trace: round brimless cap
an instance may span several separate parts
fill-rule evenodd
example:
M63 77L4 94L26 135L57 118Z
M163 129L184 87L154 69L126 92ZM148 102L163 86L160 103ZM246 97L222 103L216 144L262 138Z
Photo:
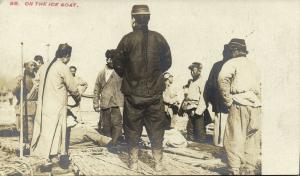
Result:
M132 8L131 14L134 15L150 15L149 7L146 5L134 5Z

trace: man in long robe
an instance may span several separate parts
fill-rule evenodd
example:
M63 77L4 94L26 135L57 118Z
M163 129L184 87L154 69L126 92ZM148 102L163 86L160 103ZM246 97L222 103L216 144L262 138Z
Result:
M67 156L66 144L67 114L67 98L68 92L80 102L80 98L75 80L71 73L66 65L70 59L72 48L67 44L61 44L57 50L55 58L48 66L44 67L40 71L40 82L38 99L38 103L34 126L33 138L31 144L31 155L46 159L51 163L50 159L53 157L58 155L63 156Z

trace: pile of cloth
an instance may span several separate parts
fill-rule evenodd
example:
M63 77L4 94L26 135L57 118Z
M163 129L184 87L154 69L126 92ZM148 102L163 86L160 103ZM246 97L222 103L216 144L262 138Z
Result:
M166 130L165 129L165 133L163 143L163 147L181 148L183 148L187 147L188 144L186 139L185 138L181 133L180 131L175 128L174 129ZM150 147L150 142L147 136L146 130L144 127L142 134L142 142L144 146Z

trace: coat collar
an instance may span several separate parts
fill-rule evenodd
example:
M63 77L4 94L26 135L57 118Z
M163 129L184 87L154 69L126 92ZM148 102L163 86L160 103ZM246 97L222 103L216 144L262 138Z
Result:
M112 69L112 72L107 81L108 82L105 81L107 83L109 83L114 76L115 71ZM104 80L105 80L106 73L107 69L108 71L109 69L106 65L104 75Z

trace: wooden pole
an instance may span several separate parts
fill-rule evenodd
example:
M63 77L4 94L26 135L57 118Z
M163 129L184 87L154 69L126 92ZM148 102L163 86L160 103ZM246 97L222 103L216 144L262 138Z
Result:
M21 74L22 78L20 84L21 84L20 87L21 87L20 94L20 140L19 138L20 142L20 157L23 157L23 146L24 148L23 139L23 84L24 72L23 67L24 63L23 56L23 42L21 42Z
M50 43L46 44L47 48L47 62L49 62L49 50L50 44L48 44Z

